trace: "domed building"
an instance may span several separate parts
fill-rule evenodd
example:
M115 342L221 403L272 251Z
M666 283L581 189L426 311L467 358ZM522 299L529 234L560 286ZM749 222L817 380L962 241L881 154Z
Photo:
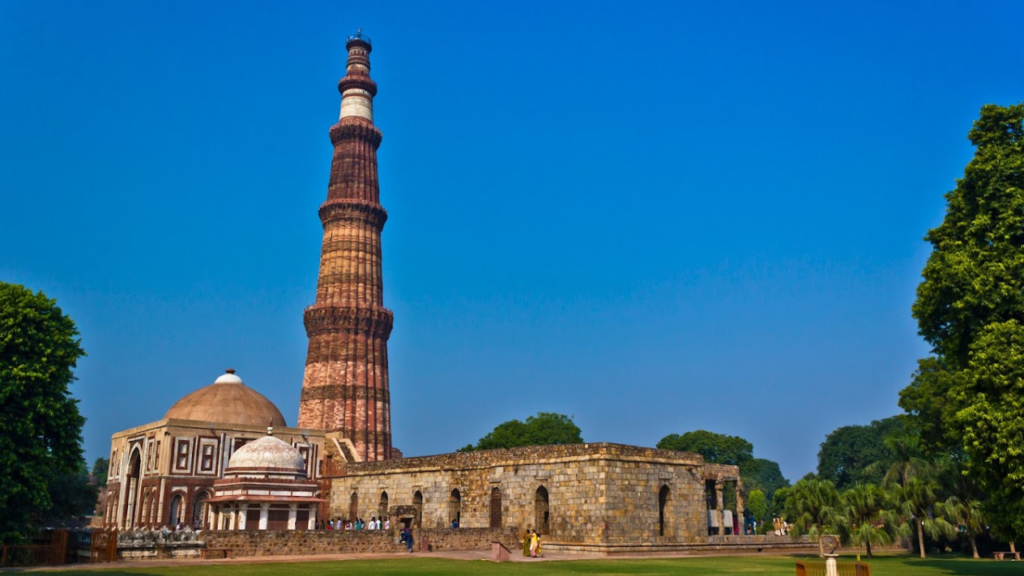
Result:
M305 458L295 447L271 435L272 427L268 435L247 444L235 452L230 458L223 478L214 482L214 496L207 501L212 507L213 527L224 530L279 530L314 529L317 506L325 500L316 496L319 490L317 482L308 479Z
M104 514L104 527L126 529L183 525L195 528L209 528L214 525L214 517L209 504L214 495L214 483L233 474L247 478L251 467L245 464L265 452L268 445L276 446L274 453L287 464L281 474L289 481L301 480L306 485L316 486L320 477L325 436L323 431L288 427L279 409L263 395L246 385L232 368L212 383L188 394L172 405L161 420L116 433L112 437L109 476ZM309 513L308 503L319 503L315 489L303 507ZM268 478L276 476L268 469L254 466ZM269 425L278 434L273 437L265 436ZM252 442L253 448L244 450Z

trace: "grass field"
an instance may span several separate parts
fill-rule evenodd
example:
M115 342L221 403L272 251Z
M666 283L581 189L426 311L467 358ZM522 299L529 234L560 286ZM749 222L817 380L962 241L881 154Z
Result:
M497 564L483 560L471 561L421 557L378 560L269 564L199 565L184 564L172 567L150 568L119 568L115 566L101 570L64 570L52 572L33 572L33 574L94 575L117 574L131 576L153 575L224 576L323 576L346 575L388 576L445 575L522 575L535 576L573 574L597 576L610 575L668 575L695 576L746 575L791 576L795 574L795 558L774 556L723 557L631 560L595 560ZM1024 575L1024 562L973 560L961 557L939 557L923 560L908 556L876 558L870 561L872 576L940 576L944 575L987 576Z

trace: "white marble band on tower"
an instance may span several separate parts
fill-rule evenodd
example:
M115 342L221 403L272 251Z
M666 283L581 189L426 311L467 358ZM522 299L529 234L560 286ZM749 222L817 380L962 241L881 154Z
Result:
M373 122L372 99L372 95L365 90L354 88L345 91L342 96L341 109L339 119L352 116L358 116Z

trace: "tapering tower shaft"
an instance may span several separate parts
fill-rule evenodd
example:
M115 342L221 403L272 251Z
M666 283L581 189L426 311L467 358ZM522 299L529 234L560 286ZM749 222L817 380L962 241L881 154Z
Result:
M381 132L373 125L372 100L378 88L369 75L370 41L361 33L349 38L347 70L338 87L342 95L340 120L329 129L334 149L327 198L318 211L324 231L315 304L305 309L304 320L309 342L298 420L299 427L341 432L352 441L360 457L365 460L381 460L391 458L391 438L387 343L393 324L392 312L383 307L383 288L381 268L381 234L387 215L380 203L376 153L381 141Z

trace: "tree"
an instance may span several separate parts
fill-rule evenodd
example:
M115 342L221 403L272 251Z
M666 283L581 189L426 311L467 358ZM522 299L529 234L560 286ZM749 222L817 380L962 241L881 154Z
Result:
M839 526L841 539L845 543L863 544L866 548L867 557L872 557L871 545L890 545L893 541L893 536L887 525L881 522L881 513L885 504L885 493L877 485L867 483L856 485L842 494L843 509L840 519Z
M746 503L747 507L756 521L761 522L765 521L768 516L768 503L764 493L759 490L752 490L749 495Z
M776 492L781 488L787 487L791 484L782 474L778 463L770 460L758 458L753 458L742 462L739 466L744 489L748 491L761 490L769 500L773 499Z
M880 467L872 464L892 459L892 452L884 440L889 436L904 431L906 416L895 416L874 422L866 426L858 425L840 427L829 434L821 445L818 455L818 477L832 481L839 490L846 490L859 483L881 484L883 472Z
M89 472L83 459L77 471L61 473L50 480L47 488L51 505L49 509L41 510L34 515L33 524L41 526L57 526L65 524L68 520L92 514L96 505L99 487L89 481Z
M730 436L702 430L698 430L681 434L671 434L661 439L655 446L659 449L695 452L704 456L706 462L722 464L738 465L753 458L753 445L745 439L735 436Z
M39 515L54 508L49 487L52 480L66 474L76 474L82 462L81 431L84 420L79 413L76 400L71 397L69 386L75 379L73 372L79 358L84 355L74 322L41 292L34 293L20 285L0 283L0 470L5 471L0 476L0 542L17 541Z
M824 548L823 537L829 533L834 532L841 519L843 511L840 495L831 481L812 478L806 478L797 482L792 488L786 502L786 517L793 519L792 536L807 535L817 540L819 547L819 555L824 557Z
M913 476L903 485L893 485L887 495L888 505L891 523L901 525L904 529L904 533L916 532L921 558L926 558L925 534L933 538L943 535L950 537L955 536L955 529L945 518L936 512L942 512L942 508L934 508L938 501L937 490L938 486L931 480Z
M955 526L962 528L966 534L972 549L972 556L976 559L980 558L976 539L978 534L982 533L985 528L985 520L980 503L976 500L961 501L957 496L951 496L937 505L949 522Z
M492 431L479 440L475 446L471 444L459 449L460 452L526 446L562 444L575 444L583 442L580 429L576 426L571 417L562 414L541 412L534 416L528 417L525 423L514 419L500 424Z
M920 333L931 346L935 357L922 360L913 382L901 395L901 406L918 419L928 444L946 442L959 446L967 456L967 469L995 505L988 507L988 518L997 532L1014 537L1024 533L1024 466L1020 446L1024 445L1024 425L1019 416L1024 408L1024 372L1017 367L1024 357L1024 151L1024 103L1008 107L985 105L968 136L976 150L954 190L946 194L947 210L943 222L925 236L933 249L924 268L913 309Z
M95 460L90 474L95 478L98 486L104 486L107 484L107 480L109 469L109 459L100 457Z

